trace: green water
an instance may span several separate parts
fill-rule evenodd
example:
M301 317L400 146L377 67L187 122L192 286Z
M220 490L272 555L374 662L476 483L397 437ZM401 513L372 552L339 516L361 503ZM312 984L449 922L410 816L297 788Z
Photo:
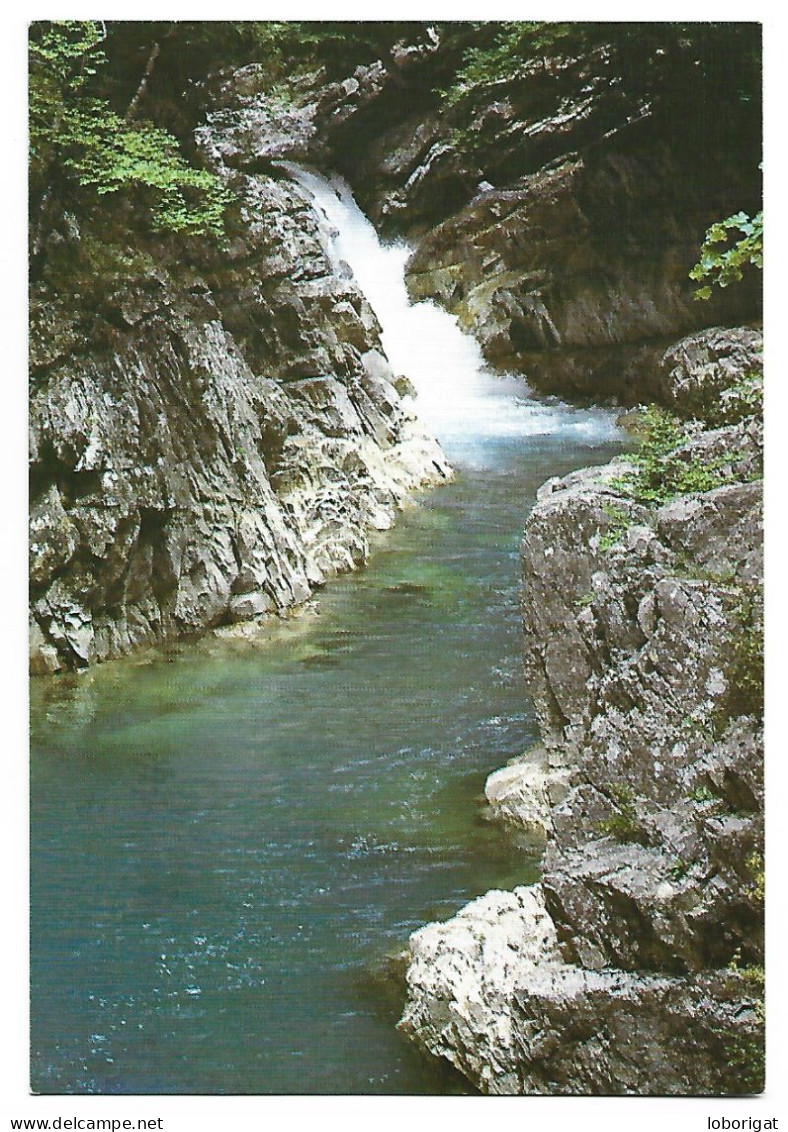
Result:
M449 916L475 894L536 879L536 858L480 818L478 800L486 775L535 740L535 726L521 675L518 542L537 484L582 464L605 462L618 447L591 414L558 414L553 436L503 438L488 447L484 467L462 466L457 482L423 497L377 544L368 569L333 582L317 595L318 612L284 623L269 643L214 639L97 668L81 677L33 681L32 697L32 1087L42 1093L438 1093L469 1091L460 1078L430 1064L396 1031L397 999L374 973L382 958L405 947L409 933L429 919Z

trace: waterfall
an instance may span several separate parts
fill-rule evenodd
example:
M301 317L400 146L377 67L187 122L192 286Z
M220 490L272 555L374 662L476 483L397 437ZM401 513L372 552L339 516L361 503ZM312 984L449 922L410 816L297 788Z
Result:
M279 163L312 198L318 212L328 224L324 226L326 252L337 270L349 269L374 310L382 327L382 345L396 374L404 374L417 390L416 412L425 425L434 432L452 461L482 466L489 464L497 442L558 434L593 445L609 441L618 435L611 411L573 408L555 399L535 399L522 377L494 375L487 367L477 341L461 329L455 317L430 301L410 302L405 282L405 267L412 250L403 240L384 244L355 201L347 183L337 175L328 178L288 162Z

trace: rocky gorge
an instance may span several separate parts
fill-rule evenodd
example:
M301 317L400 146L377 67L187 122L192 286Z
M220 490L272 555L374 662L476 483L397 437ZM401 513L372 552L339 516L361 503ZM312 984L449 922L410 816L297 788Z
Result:
M194 160L217 176L231 198L223 241L144 232L131 205L119 219L65 200L34 260L31 311L31 671L51 675L230 624L264 625L303 605L328 577L364 563L372 531L386 529L412 492L453 476L440 447L416 417L407 377L390 368L375 313L345 264L332 255L329 231L283 161L342 172L379 230L412 243L406 281L413 300L431 299L456 315L495 369L525 375L536 393L652 409L631 414L634 454L546 482L526 523L522 549L525 680L537 714L542 743L489 777L485 814L544 849L539 883L487 893L445 922L429 924L411 936L402 1031L422 1049L451 1063L483 1093L732 1094L762 1089L763 837L761 632L762 341L758 273L697 303L689 276L709 224L759 201L759 115L748 86L758 69L755 25L650 33L636 25L621 39L598 28L581 47L570 36L543 44L504 77L466 78L447 99L437 96L472 51L491 50L491 26L397 26L352 61L308 58L285 82L266 59L211 69L184 88ZM167 120L169 74L157 64L145 93L154 119Z
M226 259L167 266L165 248L152 248L135 260L111 262L112 282L86 328L69 300L53 294L46 278L32 316L31 472L33 488L31 527L32 669L43 673L84 666L139 646L285 610L304 602L325 577L365 560L369 530L385 528L410 490L451 474L437 444L424 433L394 387L395 377L381 351L376 317L352 280L340 278L328 260L312 208L295 184L237 173L231 181L239 209L238 233ZM102 236L73 229L58 251L80 299L94 283L88 276Z
M535 700L543 744L489 777L485 791L492 817L546 840L542 882L529 888L487 893L446 924L428 926L412 938L403 1028L491 1093L743 1093L762 1088L763 806L760 650L762 627L760 336L756 331L713 331L682 340L662 360L666 396L683 415L718 427L692 429L671 455L696 478L661 502L627 491L645 472L624 460L546 483L526 524L522 548L526 678ZM720 395L738 384L745 399Z

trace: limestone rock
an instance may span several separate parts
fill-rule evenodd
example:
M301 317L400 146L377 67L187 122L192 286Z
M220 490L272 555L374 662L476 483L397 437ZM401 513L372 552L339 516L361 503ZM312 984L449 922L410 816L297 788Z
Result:
M552 829L552 810L567 793L569 779L568 771L562 768L550 769L547 752L542 748L536 748L523 756L512 760L499 770L489 775L485 784L485 795L488 805L488 816L522 830L532 837L543 840Z
M487 1094L546 1093L550 1094L715 1095L740 1091L726 1053L736 1040L758 1042L758 1007L749 984L734 973L687 978L583 967L563 962L539 885L506 893L494 891L468 905L451 921L426 926L411 937L408 973L409 1000L399 1028L417 1037L434 1055L445 1057Z

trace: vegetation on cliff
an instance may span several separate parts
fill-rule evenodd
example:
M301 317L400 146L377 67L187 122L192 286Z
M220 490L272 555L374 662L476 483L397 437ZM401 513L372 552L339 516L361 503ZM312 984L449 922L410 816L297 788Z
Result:
M181 154L176 137L146 121L137 121L137 106L149 74L144 71L137 91L121 115L100 92L107 55L103 46L109 34L101 21L65 21L33 24L30 37L30 168L33 253L41 254L48 227L66 197L78 189L87 190L86 207L107 194L128 193L148 210L155 228L197 235L220 234L227 195L217 175L189 164Z
M761 263L759 30L756 24L342 23L115 23L67 21L35 23L31 32L32 429L32 652L35 672L80 668L147 643L283 611L305 600L314 584L364 559L369 525L385 526L406 490L446 474L440 453L413 430L384 357L376 317L352 280L335 269L311 207L278 166L283 158L342 168L379 224L420 239L409 269L413 297L437 298L477 336L489 359L548 391L667 405L643 413L640 451L608 471L579 472L544 489L525 536L527 661L557 800L542 894L503 900L514 945L528 951L540 923L556 987L515 985L512 967L503 972L516 1024L581 1022L570 1083L623 1089L756 1088L761 1068L744 1056L761 1041L758 987L745 975L762 963L760 724L763 686L760 563L761 398L758 267ZM526 1039L491 1060L512 1065L486 1088L555 1090L567 1067ZM623 986L633 1026L660 1055L657 1075L636 1055L622 1078L612 1006ZM684 1039L696 1044L678 1069L660 1051ZM602 1015L607 1026L604 1077L595 1045ZM676 339L711 323L747 325ZM474 1052L464 1070L484 1075Z
M762 367L762 335L745 327L702 332L676 343L663 357L664 394L675 412L651 409L643 415L641 453L545 483L527 520L522 547L526 678L539 721L542 744L494 775L485 790L494 811L520 830L543 826L547 837L541 883L509 893L490 892L445 923L428 925L412 937L408 1001L401 1026L428 1049L460 1067L486 1093L740 1094L758 1092L764 1085L763 926L762 574L761 495L762 422L758 401L719 422L723 391L754 380ZM705 403L716 410L710 422L701 409Z

